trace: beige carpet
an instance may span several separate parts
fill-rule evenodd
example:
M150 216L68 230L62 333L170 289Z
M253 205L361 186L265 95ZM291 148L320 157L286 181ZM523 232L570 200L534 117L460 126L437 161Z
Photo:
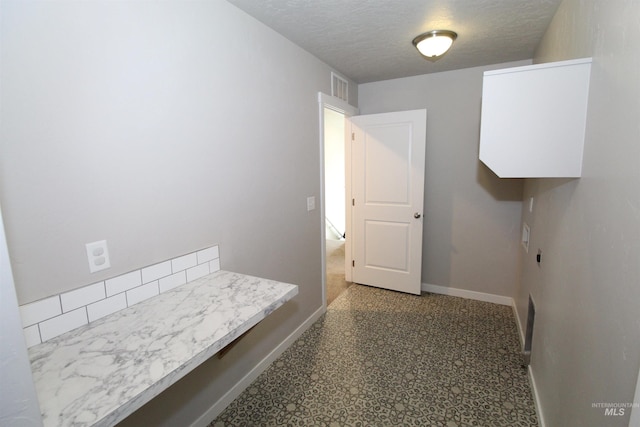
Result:
M351 282L346 282L344 273L345 253L344 240L334 240L326 239L326 277L327 285L326 289L327 305L331 304L335 299L338 296L352 284Z

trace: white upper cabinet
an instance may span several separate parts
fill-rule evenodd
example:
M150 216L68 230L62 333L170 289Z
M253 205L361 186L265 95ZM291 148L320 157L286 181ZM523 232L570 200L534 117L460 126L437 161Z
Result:
M584 59L549 63L485 72L483 83L482 114L479 159L501 178L528 178L559 177L568 178L581 176L591 61Z

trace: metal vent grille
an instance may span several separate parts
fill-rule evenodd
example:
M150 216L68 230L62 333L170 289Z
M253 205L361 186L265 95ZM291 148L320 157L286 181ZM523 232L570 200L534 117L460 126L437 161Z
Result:
M535 306L531 295L529 295L528 305L527 322L526 330L525 335L525 340L523 352L523 366L527 366L530 364L531 356L531 351L533 335L533 331L535 316Z
M331 74L332 92L332 96L336 97L345 101L348 102L348 81L344 79L332 72Z

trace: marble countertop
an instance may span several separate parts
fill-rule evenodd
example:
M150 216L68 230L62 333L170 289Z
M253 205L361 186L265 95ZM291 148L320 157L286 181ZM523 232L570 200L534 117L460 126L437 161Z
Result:
M62 426L110 426L120 421L191 371L297 294L298 286L225 271L218 271L38 345L29 349L32 370L45 427Z

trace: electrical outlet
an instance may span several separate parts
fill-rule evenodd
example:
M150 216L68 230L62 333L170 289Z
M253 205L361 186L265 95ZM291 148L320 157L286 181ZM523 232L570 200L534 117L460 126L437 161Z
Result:
M110 268L110 262L107 244L106 240L102 240L86 244L86 248L88 259L90 271L92 273L100 271L105 269Z
M314 210L315 208L315 196L309 196L307 199L307 210L310 211Z

